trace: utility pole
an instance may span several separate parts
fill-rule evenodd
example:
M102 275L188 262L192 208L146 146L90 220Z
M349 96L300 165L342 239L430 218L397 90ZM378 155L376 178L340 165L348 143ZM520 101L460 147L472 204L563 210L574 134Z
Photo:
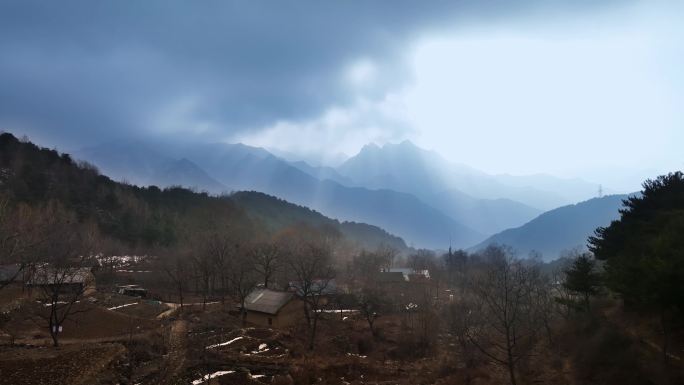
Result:
M601 198L603 197L603 191L602 186L600 183L598 190L598 197Z

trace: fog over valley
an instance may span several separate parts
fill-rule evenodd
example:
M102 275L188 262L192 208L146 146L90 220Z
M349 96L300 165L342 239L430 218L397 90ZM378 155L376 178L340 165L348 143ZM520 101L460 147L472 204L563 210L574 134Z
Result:
M0 0L0 384L190 385L525 385L684 384L684 21L682 0L380 0L184 1Z

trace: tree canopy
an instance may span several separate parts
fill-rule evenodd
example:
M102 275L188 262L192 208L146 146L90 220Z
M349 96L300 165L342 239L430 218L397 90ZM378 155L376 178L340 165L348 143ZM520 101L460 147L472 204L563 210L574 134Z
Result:
M594 236L589 239L589 245L596 258L606 262L606 285L622 296L626 304L663 311L668 309L681 311L684 303L684 174L678 171L644 182L642 194L633 196L625 200L620 219L612 222L609 226L597 229Z

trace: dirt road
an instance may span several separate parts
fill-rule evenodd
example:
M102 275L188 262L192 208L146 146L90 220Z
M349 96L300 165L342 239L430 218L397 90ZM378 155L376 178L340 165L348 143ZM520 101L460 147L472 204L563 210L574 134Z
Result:
M178 375L184 367L187 347L187 335L188 325L186 320L177 320L172 323L169 333L169 350L166 361L164 373L159 384L173 384Z

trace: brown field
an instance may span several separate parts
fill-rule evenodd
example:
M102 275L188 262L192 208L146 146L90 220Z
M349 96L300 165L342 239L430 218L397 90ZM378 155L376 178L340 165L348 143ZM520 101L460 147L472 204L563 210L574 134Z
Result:
M36 347L0 347L0 384L7 385L58 385L62 384L83 385L106 383L116 379L116 375L112 370L113 365L125 355L125 348L119 344L69 344L58 348Z
M430 384L449 385L472 384L507 384L507 372L478 355L467 364L456 338L449 334L443 320L435 319L429 330L432 339L428 347L420 343L421 323L405 314L382 315L376 323L377 337L372 336L365 320L357 314L324 314L320 322L314 351L307 350L307 330L303 322L291 329L273 329L243 325L231 302L209 304L204 311L201 303L188 304L182 311L175 305L119 295L103 290L95 294L96 301L83 299L77 305L78 313L65 323L60 347L54 349L44 320L39 317L47 308L15 288L1 292L4 306L11 305L10 318L2 327L5 336L0 347L0 384L188 384L209 374L221 374L211 379L211 384L334 384L339 385L384 384ZM564 329L556 336L555 347L544 346L529 360L520 364L521 380L525 383L571 385L590 383L608 383L606 379L620 378L621 373L609 373L603 377L592 374L596 368L583 363L586 349L598 352L613 348L609 327L598 331L593 339L577 341L575 329ZM641 357L657 363L657 335L646 331L653 328L618 312L614 304L605 304L602 311L607 322L621 320L620 328L630 332L619 340L628 356ZM680 345L676 345L673 354L680 358ZM132 303L136 304L111 310L110 308ZM641 377L633 376L635 380L625 383L637 383Z

